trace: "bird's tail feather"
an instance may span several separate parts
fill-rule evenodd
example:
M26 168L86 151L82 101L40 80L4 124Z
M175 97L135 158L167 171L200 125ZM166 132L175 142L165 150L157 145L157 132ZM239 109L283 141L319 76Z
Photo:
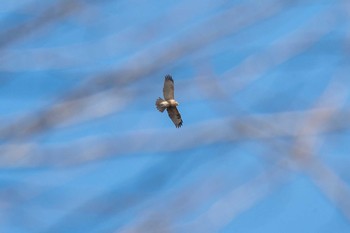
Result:
M160 103L164 101L163 99L159 97L156 101L156 108L161 112L165 112L163 111L167 108L161 106Z

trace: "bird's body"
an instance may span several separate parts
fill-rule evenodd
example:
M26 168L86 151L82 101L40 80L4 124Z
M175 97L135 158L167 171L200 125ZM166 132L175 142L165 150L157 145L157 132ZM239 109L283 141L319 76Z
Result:
M167 109L168 114L171 119L177 128L181 127L183 122L181 118L181 116L177 108L178 104L178 103L174 98L174 82L171 76L166 74L165 78L163 91L164 99L163 99L159 97L156 101L156 107L160 112L164 112L165 109Z
M157 102L156 103L158 111L159 109L162 113L166 108L170 107L174 107L178 106L178 103L174 100L173 99L169 100L163 100L162 98L158 98Z

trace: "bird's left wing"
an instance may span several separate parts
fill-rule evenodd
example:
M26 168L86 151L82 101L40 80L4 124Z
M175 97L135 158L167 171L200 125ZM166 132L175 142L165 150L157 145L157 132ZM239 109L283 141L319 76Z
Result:
M165 78L164 82L163 93L165 100L175 99L174 98L174 82L171 76L170 75L166 75Z
M175 107L168 107L167 110L169 116L171 120L172 120L176 127L177 128L181 127L183 123L181 116L177 108Z

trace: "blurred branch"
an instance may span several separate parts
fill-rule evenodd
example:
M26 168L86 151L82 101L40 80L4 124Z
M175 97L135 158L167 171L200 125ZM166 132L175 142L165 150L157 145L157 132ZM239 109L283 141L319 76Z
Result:
M247 182L239 186L234 188L228 193L220 198L211 205L208 210L205 211L193 221L187 224L180 226L175 226L182 232L192 231L201 232L218 232L233 220L239 214L253 207L258 202L265 198L281 185L285 183L288 177L289 170L285 163L286 161L282 159L268 170L266 170Z
M145 130L126 133L121 136L110 138L100 138L96 139L92 138L85 139L69 144L57 147L43 147L34 143L11 143L4 145L0 148L1 158L0 163L2 167L40 166L59 167L71 166L107 158L134 153L142 150L144 152L167 152L192 149L199 146L208 145L220 142L247 140L269 140L278 137L289 137L310 136L328 133L343 130L347 130L350 126L349 116L350 112L344 112L334 117L332 121L319 127L313 129L301 134L295 130L300 123L307 117L314 114L321 115L326 114L334 109L329 108L327 109L315 109L311 111L290 112L275 114L268 114L252 116L245 116L241 118L226 118L207 121L191 125L183 129L183 135L180 139L175 131L168 130ZM132 147L127 146L130 142L134 143ZM273 126L269 122L274 122ZM156 138L157 143L154 143Z
M2 50L14 43L26 37L34 32L39 30L54 22L59 20L81 9L84 5L84 1L80 0L59 0L41 12L39 14L19 25L14 27L0 32L0 49ZM29 4L25 9L19 10L22 12L31 12L36 10L38 2L34 2L34 4Z
M58 232L60 233L65 230L68 225L72 229L77 229L86 231L98 228L110 219L118 218L120 221L115 221L117 225L121 225L120 219L127 223L128 219L123 215L131 210L137 211L148 201L153 198L157 198L159 192L165 189L169 181L180 168L182 164L186 162L186 159L179 157L174 157L170 159L172 163L168 163L169 158L166 158L148 168L137 176L132 182L128 182L122 185L119 183L113 184L109 190L96 197L84 202L63 217L55 224L42 231L51 233ZM81 215L95 216L82 226L80 222L75 220L81 218Z
M347 80L348 68L342 68L331 80L323 94L319 98L315 106L315 108L332 106L332 111L330 111L325 114L311 114L303 119L305 120L298 126L299 136L295 138L295 143L292 149L291 155L294 159L310 176L316 185L318 185L322 192L334 203L336 207L340 209L348 220L350 223L350 188L331 168L315 156L318 147L317 142L321 139L315 135L311 135L307 138L303 137L302 135L308 134L316 129L321 128L326 124L334 120L334 117L341 113L341 109L345 103L350 92L345 87L349 84L343 80Z

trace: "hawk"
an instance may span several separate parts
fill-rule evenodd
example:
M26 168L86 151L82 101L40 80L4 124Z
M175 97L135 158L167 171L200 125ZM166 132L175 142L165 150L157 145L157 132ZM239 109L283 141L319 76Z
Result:
M181 127L183 123L181 116L176 106L180 105L179 104L174 98L174 82L171 75L166 75L165 77L163 91L163 95L165 100L159 97L156 101L156 107L160 112L164 112L165 109L167 109L168 114L170 118L173 122L177 128Z

